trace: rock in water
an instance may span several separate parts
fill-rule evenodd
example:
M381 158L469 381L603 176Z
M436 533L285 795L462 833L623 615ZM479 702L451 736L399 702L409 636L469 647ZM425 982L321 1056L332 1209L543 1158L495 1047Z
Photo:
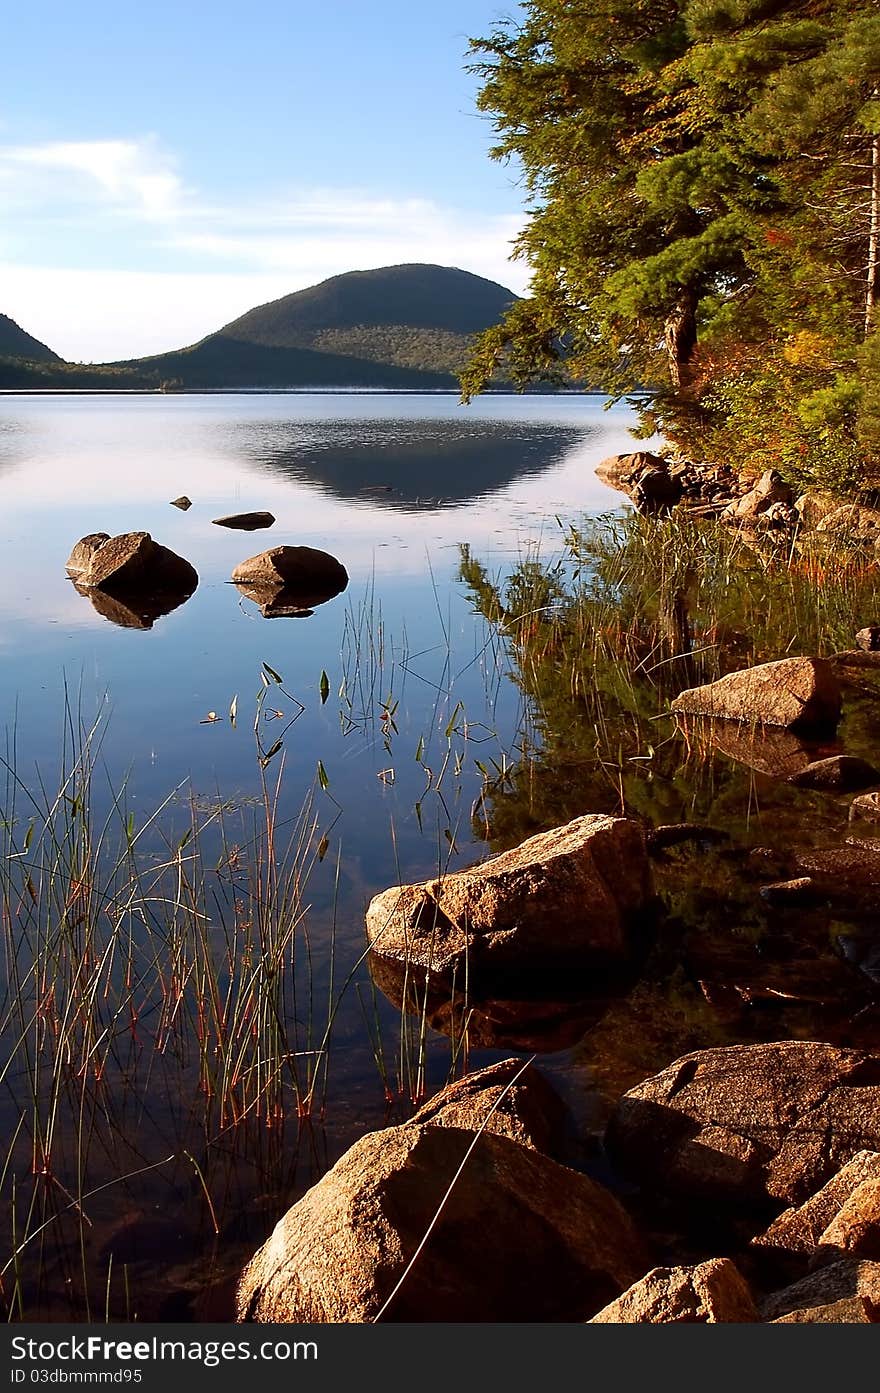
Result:
M94 555L101 546L110 539L109 533L101 532L89 534L79 540L74 546L68 558L66 565L67 573L73 578L79 578L88 570Z
M177 604L188 598L199 584L198 574L187 560L154 541L148 532L125 532L117 536L108 536L102 532L94 532L78 541L67 560L67 571L79 586L90 591L95 588L126 600L134 596L177 596Z
M707 1049L685 1056L626 1094L615 1109L606 1138L610 1154L624 1172L650 1186L696 1198L731 1201L745 1206L773 1199L798 1205L862 1149L880 1150L880 1056L820 1043L787 1041L775 1043Z
M805 658L790 658L731 673L715 682L682 692L672 703L672 709L680 713L777 726L799 731L825 733L832 731L840 720L841 690L831 665L823 659Z
M192 501L187 496L183 495L171 501L171 505L183 511L187 511L192 505Z
M212 520L214 525L222 526L227 528L248 531L271 527L276 519L272 513L265 511L255 511L223 516Z
M369 1323L376 1318L401 1278L402 1284L382 1319L400 1321L584 1321L636 1280L650 1263L631 1221L616 1199L600 1185L505 1137L439 1126L407 1124L366 1135L287 1213L245 1269L236 1295L239 1321L311 1323ZM439 1217L418 1257L403 1276L439 1210Z
M291 593L313 594L320 593L330 597L343 591L348 583L348 575L341 563L328 553L310 547L279 545L248 559L236 566L232 574L233 582L240 585L276 591L282 586Z
M730 1259L713 1259L698 1265L654 1269L617 1299L593 1317L591 1323L755 1323L760 1319L749 1287Z
M375 954L439 973L453 970L539 973L570 962L599 964L621 958L629 947L627 925L629 917L650 905L653 893L650 864L641 825L631 820L591 814L531 838L519 846L472 868L419 884L392 887L373 898L366 914L367 936Z

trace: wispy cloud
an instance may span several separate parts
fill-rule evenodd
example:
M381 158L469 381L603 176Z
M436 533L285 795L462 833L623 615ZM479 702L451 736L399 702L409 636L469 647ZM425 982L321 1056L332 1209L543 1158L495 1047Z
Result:
M526 270L508 259L522 217L466 211L425 199L388 197L372 189L272 189L260 198L218 199L185 183L173 156L154 137L0 146L0 192L7 214L0 238L0 307L66 355L87 361L131 356L193 341L260 300L295 290L342 271L412 261L457 265L522 290ZM45 322L52 305L42 293L32 312L25 300L51 281L57 323ZM96 310L82 318L84 287L96 297Z

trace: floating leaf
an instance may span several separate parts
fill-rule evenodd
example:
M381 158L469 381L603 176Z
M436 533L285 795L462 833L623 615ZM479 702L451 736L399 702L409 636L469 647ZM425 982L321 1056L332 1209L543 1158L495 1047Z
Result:
M317 775L321 789L325 791L328 789L330 781L322 762L319 759L317 766Z
M279 685L283 683L283 679L269 664L264 661L262 665L263 668L270 678Z
M232 727L235 729L237 713L237 693L233 698L229 710L229 717Z
M420 737L417 747L415 758L416 762L421 763L422 761L424 750L424 741L423 737Z
M329 837L325 834L321 839L318 845L317 854L319 862L323 861L329 848Z
M25 836L23 845L26 852L30 845L34 831L34 824L32 821L28 826Z
M326 671L322 670L319 685L319 691L322 706L326 702L329 696L330 688L329 680Z

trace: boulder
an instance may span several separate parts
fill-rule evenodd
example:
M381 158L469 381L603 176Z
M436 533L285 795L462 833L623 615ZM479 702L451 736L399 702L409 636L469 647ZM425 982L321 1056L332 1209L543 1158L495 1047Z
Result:
M638 477L647 469L668 472L668 462L662 457L647 451L640 451L627 454L622 454L606 457L596 467L595 472L600 481L612 488L628 493Z
M816 526L817 532L854 541L875 542L880 538L880 510L856 504L847 504L838 507L827 513Z
M876 1176L862 1181L848 1198L820 1236L811 1263L815 1269L845 1256L880 1260L880 1170Z
M870 652L880 650L880 625L873 624L863 628L856 633L855 638L856 643L859 649L863 651Z
M94 555L101 546L110 539L109 533L101 532L89 534L75 543L66 563L66 569L70 578L77 578L83 575L88 570Z
M530 1064L523 1068L523 1060L514 1058L505 1060L469 1074L447 1086L422 1106L405 1126L437 1125L475 1131L485 1124L487 1131L510 1138L522 1145L551 1156L561 1154L566 1121L566 1111L561 1099L543 1075Z
M805 657L784 659L733 672L715 682L683 691L672 703L673 712L783 727L804 734L833 731L839 721L841 710L841 690L831 665L826 660Z
M853 799L850 805L849 814L849 820L862 819L868 821L880 821L880 791L860 795Z
M275 522L275 517L268 511L255 511L223 516L212 520L213 524L227 528L248 531L271 527Z
M785 1260L799 1260L803 1263L812 1260L824 1235L850 1199L866 1181L880 1182L880 1153L873 1151L859 1151L819 1189L801 1204L787 1209L777 1216L767 1229L752 1240L751 1248L760 1254Z
M794 507L799 515L802 527L808 530L813 529L821 522L823 518L836 509L839 505L839 500L835 495L821 491L811 491L800 496L794 503Z
M298 1323L367 1323L375 1320L391 1297L384 1319L400 1321L583 1321L633 1283L650 1262L630 1219L615 1198L600 1185L505 1137L411 1123L364 1135L284 1217L244 1271L236 1297L239 1321Z
M610 1155L626 1174L648 1186L707 1200L726 1200L746 1206L776 1201L798 1205L861 1150L880 1150L880 1056L814 1042L784 1041L775 1043L714 1048L688 1054L626 1094L611 1117L606 1140Z
M348 584L348 575L341 563L328 553L310 547L279 545L245 560L235 567L232 574L233 583L276 591L282 586L299 595L322 594L329 598L342 592Z
M198 575L190 563L167 548L156 543L148 533L139 531L110 537L105 534L93 534L80 540L74 547L67 563L68 574L75 580L78 588L104 591L115 598L175 596L179 604L193 593L198 584Z
M756 1323L760 1318L749 1287L733 1263L722 1257L691 1266L656 1268L593 1317L591 1323Z
M880 1319L880 1263L853 1259L845 1259L825 1267L767 1298L760 1307L762 1317L766 1322L799 1323L873 1323Z
M857 756L839 754L812 762L803 769L789 776L788 782L798 787L836 793L852 792L880 783L880 771L867 761Z
M530 976L568 964L606 965L624 955L629 947L628 922L636 912L646 909L653 899L652 879L643 830L635 821L592 813L529 839L519 846L470 869L414 885L394 886L373 898L366 913L367 936L375 954L437 972L483 973L527 972Z
M729 505L724 516L743 525L755 525L760 516L777 503L791 505L793 496L791 488L786 484L776 470L767 470L752 489Z

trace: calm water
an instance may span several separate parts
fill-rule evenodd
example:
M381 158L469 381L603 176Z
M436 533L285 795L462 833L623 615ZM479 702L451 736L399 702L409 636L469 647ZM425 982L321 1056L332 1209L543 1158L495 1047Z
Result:
M490 398L463 409L451 396L281 395L0 398L0 646L0 708L24 779L56 779L67 696L87 721L102 715L102 764L92 797L98 814L109 806L108 786L123 781L134 828L183 781L160 826L180 835L191 795L203 813L222 803L232 821L249 818L261 783L257 755L282 742L266 768L273 781L283 765L278 821L292 820L309 796L323 854L308 883L312 986L319 1001L327 997L332 934L335 981L340 983L363 949L363 908L373 894L400 879L417 879L484 854L471 820L484 768L503 765L522 725L521 697L457 577L461 544L499 575L522 557L560 550L560 519L616 508L621 500L593 477L598 459L631 446L628 411L573 397ZM22 1192L30 1195L30 1227L54 1215L37 1257L34 1243L2 1277L5 1292L19 1266L20 1311L83 1318L84 1288L120 1315L228 1315L231 1277L294 1194L355 1136L384 1119L388 1093L407 1090L399 1014L380 995L373 999L362 967L334 1023L332 1079L323 1125L292 1145L290 1128L215 1137L201 1122L192 1070L157 1064L144 1082L119 1087L113 1146L93 1145L86 1176L75 1175L77 1148L59 1143L54 1176L39 1193L21 1171L17 1218L8 1219L8 1252L22 1232ZM144 529L195 565L200 583L190 600L146 630L119 627L97 612L66 578L64 564L72 544L85 533ZM265 547L286 542L330 550L349 570L349 589L304 618L268 620L228 582L234 565ZM278 519L269 531L239 533L211 525L216 515L265 508ZM6 1080L2 1121L9 1136L23 1115L27 1083L21 1071ZM60 1195L95 1190L109 1177L115 1183L89 1200L87 1232ZM427 1066L436 1083L449 1068L449 1045L430 1051ZM187 513L168 505L181 493L194 501ZM142 844L156 859L161 838L148 834Z

